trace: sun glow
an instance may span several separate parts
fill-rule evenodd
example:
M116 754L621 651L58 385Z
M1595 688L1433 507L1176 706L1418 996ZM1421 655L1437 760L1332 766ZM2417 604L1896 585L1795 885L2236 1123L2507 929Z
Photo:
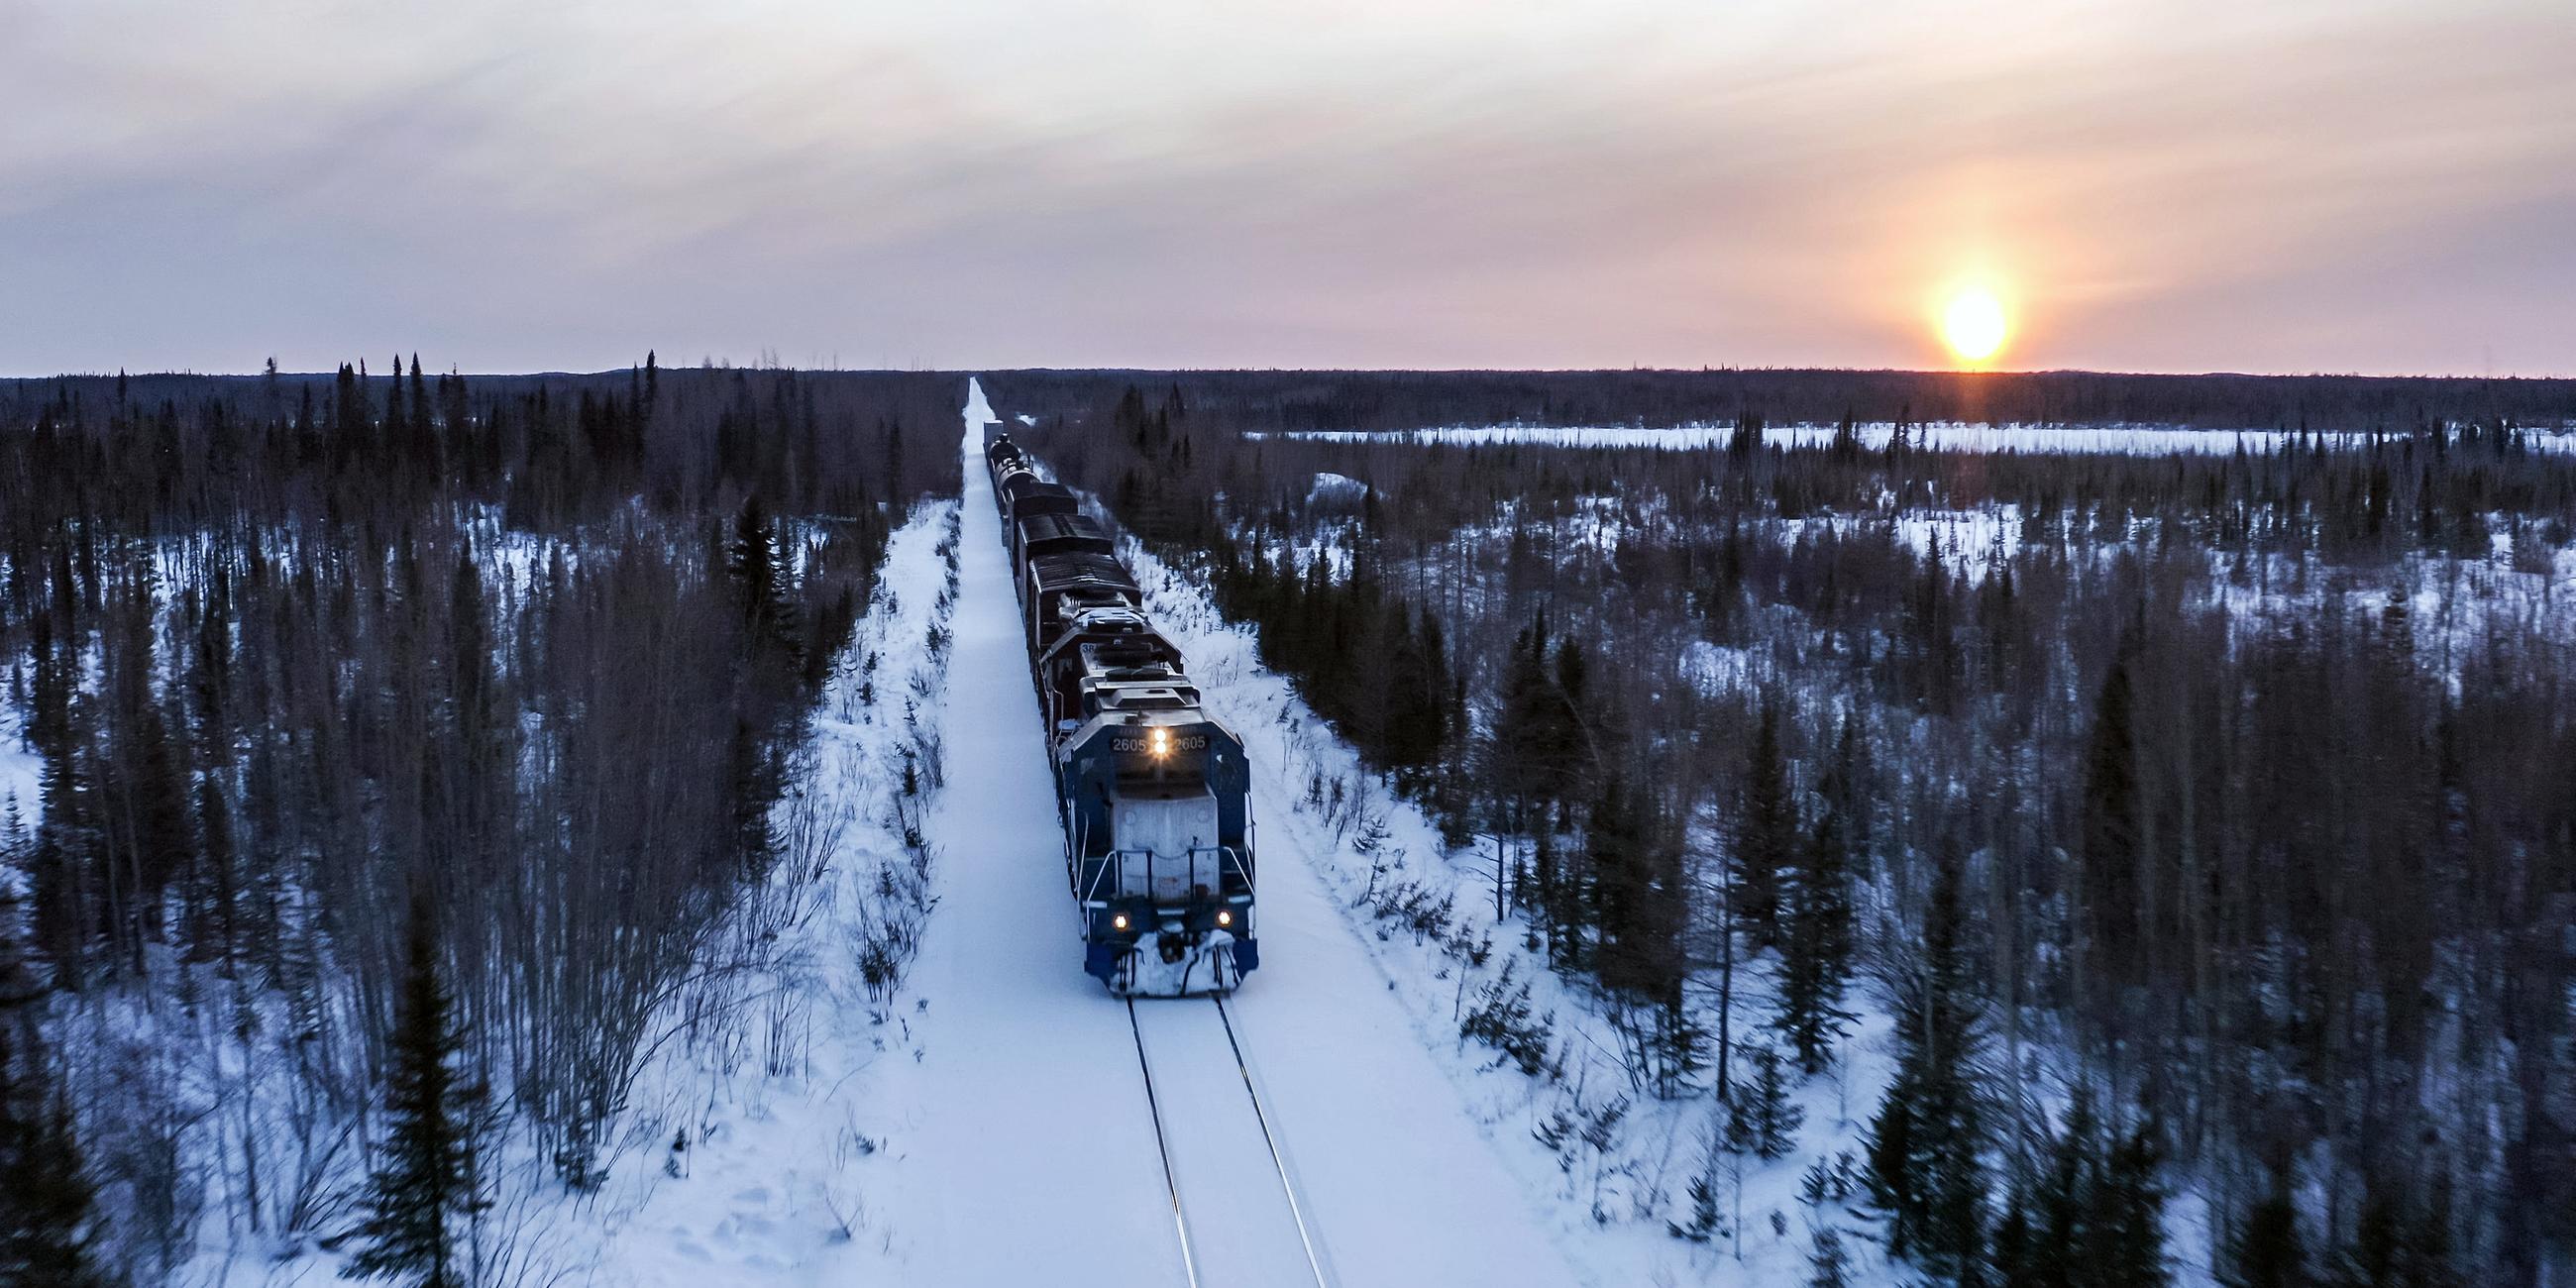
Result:
M1962 363L1972 365L1987 362L2002 350L2009 333L2009 324L2003 305L1992 292L1981 287L1969 287L1953 296L1944 309L1941 320L1941 330L1944 340Z

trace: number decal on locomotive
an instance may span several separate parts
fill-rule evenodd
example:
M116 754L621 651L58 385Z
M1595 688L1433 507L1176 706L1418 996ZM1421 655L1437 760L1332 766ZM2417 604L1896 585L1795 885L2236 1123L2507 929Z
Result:
M1192 735L1171 739L1163 745L1171 749L1182 750L1205 750L1209 744L1206 735ZM1111 751L1121 754L1148 751L1148 741L1140 738L1117 738L1112 740Z

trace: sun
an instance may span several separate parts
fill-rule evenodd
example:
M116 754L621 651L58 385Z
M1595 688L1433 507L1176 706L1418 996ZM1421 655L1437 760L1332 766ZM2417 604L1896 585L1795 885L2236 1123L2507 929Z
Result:
M1981 364L1991 359L2001 351L2008 336L2009 326L2004 307L1992 292L1980 287L1970 287L1955 295L1945 307L1941 321L1942 336L1957 357L1965 364Z

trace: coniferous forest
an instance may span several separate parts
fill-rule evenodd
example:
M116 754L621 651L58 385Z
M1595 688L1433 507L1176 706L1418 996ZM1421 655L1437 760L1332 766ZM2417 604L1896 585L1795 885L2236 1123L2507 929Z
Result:
M652 1041L644 1018L686 981L738 961L715 937L735 896L802 846L791 793L813 695L870 596L889 530L919 497L955 490L954 378L704 368L543 377L426 376L416 355L373 374L354 364L331 376L71 378L0 383L0 675L24 727L1 731L38 761L36 793L0 819L0 1225L0 1277L15 1282L148 1282L205 1246L345 1245L351 1267L434 1284L506 1282L508 1248L464 1235L489 1200L475 1150L504 1121L539 1141L565 1187L595 1185L607 1124Z
M1256 643L1370 779L1290 782L1280 833L1329 817L1357 837L1314 863L1386 864L1368 792L1407 799L1493 916L1370 869L1341 912L1433 943L1459 1046L1524 1084L1533 1137L1601 1228L1626 1223L1708 1267L1720 1248L1794 1237L1818 1285L1892 1274L1971 1285L2546 1285L2576 1260L2576 464L2567 383L1805 373L1039 373L983 382L1013 436ZM82 377L0 383L0 742L33 770L0 824L0 1273L62 1283L162 1283L192 1265L327 1255L350 1276L450 1286L543 1281L549 1208L494 1176L502 1158L578 1205L617 1168L686 1177L692 1126L637 1137L634 1086L666 1043L706 1043L782 1079L801 1065L757 998L811 906L759 903L775 872L820 890L832 831L812 761L826 688L879 700L867 637L894 531L946 530L913 593L935 602L883 784L908 862L852 878L899 910L856 909L870 1033L913 1031L889 1000L931 908L937 685L959 588L959 517L919 503L957 494L958 376L660 367L588 375L432 377L408 354L386 374ZM1941 450L1920 427L1972 420L2269 429L2205 452ZM1428 427L1715 424L1692 448L1421 441ZM1743 1211L1749 1170L1800 1169L1805 1232ZM1605 1066L1572 1049L1579 1011L1596 1018ZM1688 1120L1691 1139L1620 1140ZM1290 957L1260 987L1298 988Z
M1618 1019L1636 1093L1716 1101L1733 1150L1773 1157L1782 1089L1844 1061L1859 1011L1891 1015L1893 1074L1856 1168L1873 1238L1917 1270L1963 1284L2161 1284L2177 1271L2171 1203L2190 1194L2209 1261L2186 1269L2231 1284L2545 1284L2576 1255L2576 549L2576 460L2563 438L2576 402L2566 382L1777 373L1038 373L988 382L1017 433L1155 553L1198 574L1312 706L1460 844L1494 851L1492 899L1554 970ZM1928 451L1911 425L1984 418L2144 421L2280 431L2199 455ZM1408 441L1406 431L1461 425L1664 425L1697 419L1738 426L1709 449ZM1518 1009L1478 1011L1460 1029L1548 1077L1548 1042L1521 990ZM1704 1242L1727 1223L1707 1174L1674 1199L1672 1234ZM1811 447L1766 441L1763 421L1844 425ZM1846 1233L1816 1236L1816 1283L1842 1282ZM1307 429L1385 431L1380 440L1283 437Z

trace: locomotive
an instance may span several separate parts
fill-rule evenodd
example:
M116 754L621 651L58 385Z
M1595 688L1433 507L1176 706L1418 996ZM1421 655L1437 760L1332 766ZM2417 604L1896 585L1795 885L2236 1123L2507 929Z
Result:
M1009 556L1065 840L1066 871L1086 948L1084 970L1121 995L1169 996L1228 992L1258 965L1248 764L1241 740L1205 713L1180 651L1146 619L1141 590L1123 563L1106 528L1085 514L1071 490L1042 476L1035 460L1003 434L985 447L1003 540Z

